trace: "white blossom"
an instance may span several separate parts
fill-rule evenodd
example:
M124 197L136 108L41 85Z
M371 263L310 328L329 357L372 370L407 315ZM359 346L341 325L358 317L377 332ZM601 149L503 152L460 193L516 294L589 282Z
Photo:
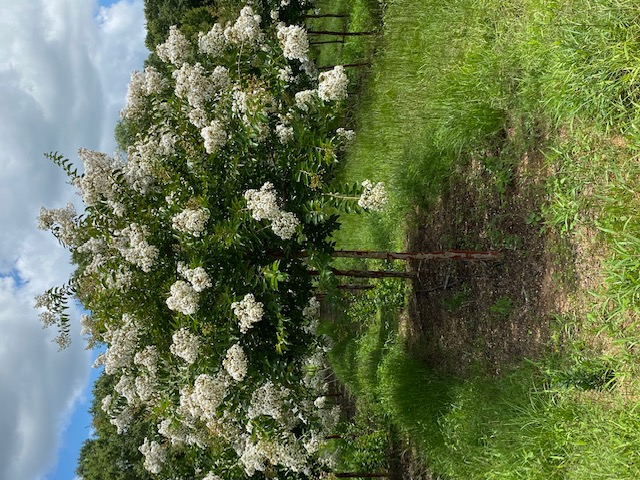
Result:
M170 296L167 298L166 303L169 309L175 311L188 315L194 314L198 309L198 305L199 295L190 284L181 280L177 280L171 287L170 292Z
M197 358L200 341L198 337L190 332L187 328L181 328L172 334L172 343L170 347L170 352L181 358L189 364L193 364Z
M104 355L104 361L105 373L111 375L126 367L130 366L133 360L140 332L138 324L134 317L128 314L123 314L122 319L122 323L120 327L113 330L107 325L107 331L104 335L104 339L108 346Z
M113 201L118 193L118 186L115 180L115 172L122 165L113 158L103 153L82 148L78 151L78 155L83 162L84 172L82 176L73 181L83 199L84 203L88 206L94 205L99 201L103 199Z
M207 127L210 123L208 119L206 111L202 108L198 107L199 108L193 108L189 110L188 117L190 122L195 126L200 129Z
M202 480L223 480L219 476L214 474L213 472L209 472Z
M208 210L201 208L186 208L186 209L172 217L172 227L176 230L198 237L201 235L204 230L210 215Z
M114 416L110 417L110 423L116 427L118 434L124 434L133 420L133 407L124 407L119 413Z
M309 302L307 306L303 309L303 316L308 317L315 317L318 315L320 308L320 303L315 296L312 296L309 300Z
M147 403L151 401L156 395L158 384L156 377L150 375L144 374L136 377L135 380L135 392L138 398L143 402Z
M145 436L144 443L139 447L139 451L145 456L144 465L145 469L154 474L160 473L166 460L166 454L167 456L166 448L155 441L150 441Z
M150 375L156 375L158 367L159 354L155 345L151 345L144 348L144 349L136 353L134 357L134 364L145 367Z
M341 127L336 130L336 134L337 138L346 144L352 143L355 138L356 134L353 130L348 130Z
M268 381L259 388L252 394L248 412L248 416L251 420L261 415L268 416L279 421L283 419L287 410L285 403L289 396L291 391L285 387L281 386L276 386L273 382Z
M242 301L232 303L231 307L239 321L241 333L245 333L254 326L252 325L261 320L264 312L262 303L255 301L254 295L250 293L245 295Z
M275 218L279 212L279 208L276 193L273 184L267 181L259 190L250 189L245 192L244 196L247 201L247 207L252 213L253 218L259 221L264 218L269 219Z
M247 359L242 347L238 342L229 348L223 361L223 366L232 378L237 381L242 381L245 377L247 373Z
M78 237L77 214L73 203L67 203L66 207L59 209L51 209L41 208L38 217L38 228L42 230L51 230L54 234L64 245L71 246L75 246L78 242Z
M215 86L205 69L199 62L194 65L184 63L181 67L172 74L176 82L175 87L175 93L178 98L185 99L192 108L201 108L213 97L216 92Z
M190 282L193 288L197 292L201 292L208 288L212 286L212 282L210 277L206 271L203 267L197 267L193 269L189 269L182 264L178 264L178 273L182 275L186 279Z
M382 211L388 202L388 198L385 186L383 182L380 182L375 185L369 180L363 180L362 185L364 190L358 201L359 206L365 209L378 212Z
M207 153L211 154L217 151L221 147L225 145L227 141L227 133L224 128L224 125L219 121L215 120L201 130L201 135L204 140L205 149Z
M224 30L220 24L216 23L207 33L201 32L198 33L198 45L200 52L215 57L219 56L223 52L227 42L226 38L224 34Z
M159 71L155 67L151 66L147 66L144 71L145 89L147 95L160 94L165 87L167 82Z
M293 127L281 124L277 124L276 127L276 134L281 144L286 144L293 140L294 136L294 132Z
M281 82L286 83L291 83L295 78L292 71L291 67L288 65L284 67L279 69L278 74L278 78Z
M215 376L201 374L196 378L190 400L193 415L204 421L217 418L217 410L228 393L230 382L229 376L224 373L219 373Z
M260 26L261 19L260 15L254 14L253 9L249 6L245 6L241 11L239 16L235 23L226 27L224 31L224 35L229 42L240 45L241 44L252 44L260 42L263 36Z
M344 71L344 66L335 66L332 71L322 72L319 76L318 96L325 101L334 101L345 100L348 96L347 88L348 86L348 78Z
M305 112L309 111L309 107L315 103L317 96L317 90L306 90L295 93L295 100L297 107L301 110Z
M258 444L253 442L250 437L246 437L245 444L239 460L243 466L247 475L252 477L256 471L264 471L266 467L265 462L265 458L261 448Z
M124 229L118 232L118 237L116 247L125 260L140 268L145 272L150 272L159 254L158 248L148 243L145 238L145 228L137 224L133 223Z
M305 29L297 25L285 26L283 23L277 26L277 36L283 47L283 55L288 59L296 59L302 61L307 59L309 48L309 44L307 34Z
M167 40L163 43L156 46L156 52L161 60L166 63L171 63L176 66L179 67L186 61L190 53L191 46L188 40L174 24L170 29Z
M271 227L274 233L283 240L287 240L291 238L295 233L296 229L300 222L294 214L290 212L281 211L272 221Z
M123 374L115 386L113 390L126 399L128 405L135 406L140 402L137 402L138 398L136 391L135 379L132 375Z

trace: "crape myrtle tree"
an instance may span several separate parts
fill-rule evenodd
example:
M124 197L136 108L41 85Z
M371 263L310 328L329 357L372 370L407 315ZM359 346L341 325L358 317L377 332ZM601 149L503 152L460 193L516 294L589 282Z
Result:
M98 359L114 390L101 398L100 408L119 434L146 432L138 447L145 469L155 478L320 478L333 468L323 437L334 430L339 409L325 402L324 343L314 334L318 308L310 267L325 272L333 249L330 235L338 227L336 211L345 207L378 209L386 200L381 185L349 185L336 194L332 182L338 152L353 135L339 127L339 108L347 93L347 77L341 67L319 74L308 57L308 40L302 26L279 21L283 10L244 6L235 22L215 25L192 42L173 26L166 41L156 48L164 69L149 67L132 75L127 104L121 116L129 122L132 142L124 159L82 149L78 154L85 168L80 174L70 162L54 153L48 157L64 169L83 200L85 210L78 214L73 206L40 210L39 227L50 230L71 253L77 268L67 284L50 290L36 299L44 324L58 326L60 347L69 343L69 319L64 310L70 298L78 299L89 313L80 320L89 345L106 345L106 351Z

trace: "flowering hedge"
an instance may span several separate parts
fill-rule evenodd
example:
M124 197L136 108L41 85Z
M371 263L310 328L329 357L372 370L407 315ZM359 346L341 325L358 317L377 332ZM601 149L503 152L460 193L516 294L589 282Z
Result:
M353 138L353 132L339 128L341 102L346 99L348 81L342 66L319 75L309 56L309 45L304 27L280 23L278 15L292 12L273 10L266 16L246 5L235 22L200 33L196 45L174 27L156 52L164 66L133 73L123 117L136 136L124 159L82 149L79 154L85 169L80 175L67 160L52 154L51 159L67 171L86 208L79 216L73 206L41 211L39 228L50 229L71 252L78 269L68 283L37 298L45 325L59 325L61 348L69 342L66 302L71 295L79 299L90 313L82 318L83 333L91 345L107 345L98 362L115 381L114 393L103 398L102 407L118 430L125 434L132 418L144 417L156 432L140 446L147 470L160 478L239 478L282 474L284 478L317 478L332 467L322 440L336 426L338 410L324 402L325 384L322 340L315 335L318 308L309 267L326 268L333 248L331 233L338 227L337 212L340 208L377 209L387 201L381 185L346 186L337 194L332 183L339 150Z

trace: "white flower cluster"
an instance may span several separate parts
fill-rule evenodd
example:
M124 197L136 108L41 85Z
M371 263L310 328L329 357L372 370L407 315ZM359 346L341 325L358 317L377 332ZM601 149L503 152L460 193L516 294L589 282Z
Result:
M134 387L135 385L135 392L138 398L144 403L151 404L153 400L157 397L158 382L156 377L151 375L143 374L135 377Z
M181 400L183 407L187 409L192 416L206 422L210 420L214 420L218 418L217 410L224 400L228 393L230 385L230 378L226 373L222 372L213 376L205 374L199 375L195 380L193 389L190 393L184 390Z
M299 221L293 212L280 211L278 216L272 220L271 228L276 235L282 239L285 240L292 238L299 224Z
M288 398L291 392L290 390L282 386L276 386L273 382L268 381L252 393L248 414L248 418L253 419L262 415L270 417L278 421L282 420L285 414L286 409L285 402Z
M278 203L277 196L273 184L267 181L259 190L251 189L246 191L244 196L247 201L247 207L252 212L252 216L255 220L259 221L264 218L267 219L275 218L280 210Z
M296 59L302 61L306 60L308 56L309 44L307 34L305 29L296 25L285 26L284 24L279 24L277 28L277 36L283 47L283 55L288 59Z
M238 342L229 348L223 361L223 366L232 378L237 381L242 381L245 377L247 373L247 358L242 347Z
M346 144L352 143L355 138L356 134L353 130L348 130L341 127L336 130L336 135L339 140Z
M199 337L191 333L188 329L184 327L174 332L172 339L172 343L170 347L171 353L181 358L189 364L193 364L197 359L200 342Z
M250 477L254 475L256 471L264 471L266 468L265 462L266 458L262 450L262 446L257 443L253 443L250 437L247 437L240 456L240 462L243 466L248 477Z
M281 210L278 204L279 203L273 186L270 182L266 182L259 190L251 189L246 191L244 196L247 201L248 208L252 213L253 218L259 221L264 218L272 222L272 229L276 235L285 240L290 239L294 234L299 223L297 217L292 213Z
M135 380L133 376L125 374L122 374L119 380L115 386L113 390L126 399L128 405L132 406L136 406L138 398L136 391Z
M195 126L200 129L202 129L210 125L209 118L208 120L207 112L202 108L191 108L188 114L189 121Z
M296 105L301 111L308 112L310 107L314 104L317 98L317 90L305 90L295 93L295 99Z
M119 240L116 244L118 250L125 260L139 267L145 272L150 272L159 254L158 248L149 244L145 238L145 229L139 225L133 223L124 229L118 232Z
M134 364L145 367L150 375L156 375L158 367L159 355L156 346L147 346L142 350L136 353L134 357Z
M200 52L215 57L219 56L225 49L227 41L223 29L220 24L217 23L213 25L210 31L206 33L202 32L198 32L198 45Z
M94 335L95 327L95 322L88 314L84 314L80 316L81 332L82 337L90 336L89 337Z
M232 90L232 104L231 106L233 114L237 117L247 126L257 131L260 141L268 131L268 128L264 121L270 111L272 111L274 103L274 98L264 87L256 86L249 90L243 90L240 85L235 85Z
M201 292L208 288L212 286L212 282L210 277L206 271L203 267L197 267L193 269L189 269L180 261L177 269L179 274L189 281L196 292Z
M148 140L143 142L139 141L128 147L127 152L128 160L123 167L123 171L127 182L137 192L145 194L155 182L154 169L154 158L158 152L156 151L157 144Z
M193 108L203 108L208 101L214 98L217 93L226 89L230 83L229 72L225 67L217 66L209 76L204 67L199 63L192 65L186 63L176 70L172 74L176 82L175 89L176 96L182 99L186 99L189 105Z
M208 210L204 208L186 208L186 209L172 217L172 228L179 231L198 237L201 235L204 230L210 215Z
M223 480L219 476L214 474L213 472L209 472L202 480Z
M130 366L133 360L140 332L139 327L134 317L124 313L122 317L122 324L119 328L112 330L108 327L107 331L104 335L104 340L108 345L103 357L102 356L105 369L105 373L109 375L117 373L122 369Z
M163 76L155 67L151 66L147 66L144 71L145 89L147 95L160 94L165 87L167 83Z
M292 71L291 67L288 65L278 70L278 79L284 83L288 83L292 82L295 78Z
M204 140L205 149L207 153L211 154L215 152L226 144L227 140L227 133L224 128L224 126L221 121L214 120L207 126L201 129L201 135Z
M188 315L195 314L198 309L198 305L199 295L190 284L182 280L178 280L170 287L170 296L167 298L166 303L169 309Z
M114 416L110 417L110 423L116 427L118 434L122 434L126 432L128 427L133 420L133 416L134 412L133 408L129 407L124 407L119 413Z
M112 273L112 276L107 277L106 282L106 287L109 289L114 289L119 291L124 292L130 288L133 282L134 277L133 273L129 269L122 265L120 268Z
M256 471L265 471L267 463L273 465L279 465L294 472L301 472L308 476L311 474L308 468L308 455L302 446L293 435L289 434L283 436L277 440L269 438L262 438L255 442L249 437L246 438L240 461L244 467L245 473L249 476L253 476Z
M121 119L134 119L139 116L144 112L145 102L145 98L147 94L146 82L143 73L138 71L133 71L131 75L130 82L128 86L126 106L120 112Z
M196 418L191 415L182 400L188 400L191 390L188 386L180 390L180 397L181 405L176 409L176 413L180 418L180 420L176 419L166 418L160 421L157 425L158 433L166 438L170 441L172 446L182 447L186 444L204 449L210 444L210 436L208 431L197 425Z
M85 205L90 206L95 204L103 198L107 200L114 200L117 193L117 184L114 179L114 169L119 166L117 161L103 153L82 148L78 151L78 155L82 161L84 166L84 174L73 182L82 197Z
M244 44L252 44L261 42L263 37L262 31L260 29L260 25L261 19L260 15L254 14L253 9L249 6L245 6L241 11L239 17L233 25L228 25L224 31L224 35L229 42L239 45Z
M264 311L263 310L263 304L260 302L256 302L253 294L247 293L241 302L234 302L230 305L239 321L241 333L245 333L254 326L252 325L258 322L262 319Z
M191 45L187 38L182 34L175 25L170 27L168 38L164 43L157 45L156 52L159 58L166 63L171 63L176 66L179 67L187 60L190 53Z
M388 198L385 186L383 182L380 182L374 185L370 180L365 180L361 183L364 190L358 201L359 206L365 209L378 212L382 211L388 202Z
M145 456L144 465L145 469L151 473L156 474L160 473L166 460L167 449L155 441L150 441L145 437L143 445L139 446L139 451Z
M40 209L38 219L38 228L42 230L51 230L54 234L64 245L71 246L75 246L77 243L78 228L76 223L77 215L74 205L68 202L65 207L60 209L47 209L43 207Z
M308 322L303 328L306 332L316 336L319 320L320 304L315 296L310 298L308 305L303 309L303 315Z
M348 86L348 78L344 71L344 66L336 66L330 71L321 73L318 78L319 82L318 90L318 94L321 99L325 101L336 101L345 100L348 96L347 88Z
M281 124L277 124L276 127L276 134L281 144L286 144L294 139L294 132L293 127Z

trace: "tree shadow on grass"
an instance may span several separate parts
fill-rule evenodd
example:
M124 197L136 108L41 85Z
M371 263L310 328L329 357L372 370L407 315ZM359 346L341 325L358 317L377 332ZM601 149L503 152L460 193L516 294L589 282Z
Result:
M547 175L544 158L533 148L513 161L499 151L479 152L460 162L447 182L443 194L426 209L416 208L414 221L417 226L408 240L410 251L429 251L447 249L482 250L501 250L503 259L498 262L414 262L411 267L418 272L409 309L409 319L404 327L407 346L410 352L433 368L458 375L465 375L478 368L487 373L496 374L526 358L534 358L540 355L548 343L550 321L566 300L566 287L571 281L571 254L566 243L542 227L539 213L544 200L544 185Z

